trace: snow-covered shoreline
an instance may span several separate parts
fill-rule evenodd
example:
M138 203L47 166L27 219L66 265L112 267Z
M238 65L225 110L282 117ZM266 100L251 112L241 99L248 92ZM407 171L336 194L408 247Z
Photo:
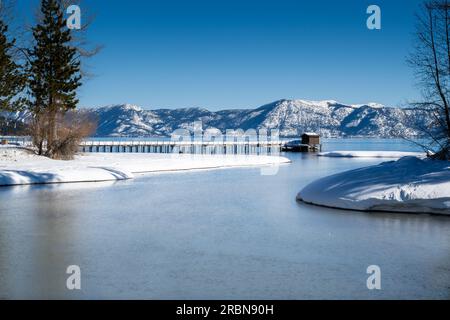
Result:
M450 162L412 157L405 157L395 161L385 162L378 165L366 167L337 174L320 179L306 186L297 196L297 200L312 204L334 208L363 211L377 211L419 213L428 213L450 215Z
M33 154L24 149L1 146L0 151L0 186L6 186L40 184L70 183L81 182L94 182L133 179L135 174L214 169L238 167L250 167L277 165L291 162L288 158L272 156L220 155L159 154L117 153L93 153L77 155L73 161L65 161L53 160Z

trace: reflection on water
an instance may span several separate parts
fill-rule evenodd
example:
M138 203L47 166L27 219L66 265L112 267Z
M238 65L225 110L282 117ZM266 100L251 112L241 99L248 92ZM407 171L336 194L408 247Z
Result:
M381 160L321 158L306 154L293 155L293 164L281 167L277 176L260 176L260 169L254 168L146 175L135 180L112 183L39 186L0 189L0 298L129 298L206 299L227 298L250 299L355 298L360 299L383 298L450 298L450 218L425 215L359 213L308 206L295 201L296 194L306 184L319 177L351 168L375 164ZM69 292L65 287L67 265L80 265L82 272L82 291ZM374 264L379 265L382 271L382 290L376 292L366 289L367 267Z

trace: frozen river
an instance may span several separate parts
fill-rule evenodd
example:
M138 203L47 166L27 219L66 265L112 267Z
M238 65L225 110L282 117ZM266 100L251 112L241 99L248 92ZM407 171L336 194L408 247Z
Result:
M287 154L293 163L281 166L278 175L262 176L259 168L244 168L146 175L130 181L44 186L0 188L0 298L129 299L297 299L450 298L450 218L426 215L391 214L351 212L316 207L295 202L296 195L303 186L320 177L345 170L378 163L383 159L357 159L316 157L310 154ZM325 149L412 150L401 142L349 140L328 142ZM66 287L66 267L77 264L81 269L82 291L69 291ZM367 269L371 264L381 267L382 290L367 290Z

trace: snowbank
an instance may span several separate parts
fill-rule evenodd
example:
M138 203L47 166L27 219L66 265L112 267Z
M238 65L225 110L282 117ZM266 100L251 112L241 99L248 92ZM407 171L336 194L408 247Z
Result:
M422 159L415 157L405 157L400 160L382 163L377 165L349 171L323 178L312 183L306 187L298 194L297 199L307 203L336 208L366 211L381 211L450 214L450 162L427 159Z
M355 157L370 158L400 158L408 156L425 157L426 155L425 153L415 152L411 152L389 151L333 151L331 152L322 152L318 154L318 156L329 157L346 157L351 158Z
M276 165L290 162L288 158L271 156L223 155L199 155L177 154L149 154L115 153L94 153L77 156L74 161L59 161L37 156L24 149L0 146L0 186L59 183L72 182L91 182L130 179L134 178L134 174L187 170L212 169L234 167Z

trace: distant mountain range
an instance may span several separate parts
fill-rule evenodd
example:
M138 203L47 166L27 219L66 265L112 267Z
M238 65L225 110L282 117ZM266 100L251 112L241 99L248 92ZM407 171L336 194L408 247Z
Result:
M180 128L192 130L194 122L201 121L204 129L216 128L224 132L228 129L257 129L279 129L281 137L297 137L305 132L316 132L325 137L376 137L385 138L402 136L411 137L420 135L420 128L426 127L432 120L427 112L410 108L393 108L374 103L358 105L348 105L329 100L323 101L291 100L280 100L254 109L235 109L212 112L206 109L198 108L167 109L147 110L137 106L128 104L89 109L98 119L97 137L163 137L170 136L173 131ZM14 118L24 122L30 117L29 112L10 114L10 118Z
M134 105L115 105L91 110L98 116L98 127L96 136L156 137L170 136L173 131L180 128L192 129L194 121L202 121L203 129L216 128L223 132L227 129L278 129L282 137L294 137L305 132L316 132L325 137L357 136L374 137L417 136L420 132L418 128L423 127L432 120L426 112L409 108L392 108L373 103L358 105L347 105L332 101L280 100L255 109L222 110L214 112L200 108L146 110Z

